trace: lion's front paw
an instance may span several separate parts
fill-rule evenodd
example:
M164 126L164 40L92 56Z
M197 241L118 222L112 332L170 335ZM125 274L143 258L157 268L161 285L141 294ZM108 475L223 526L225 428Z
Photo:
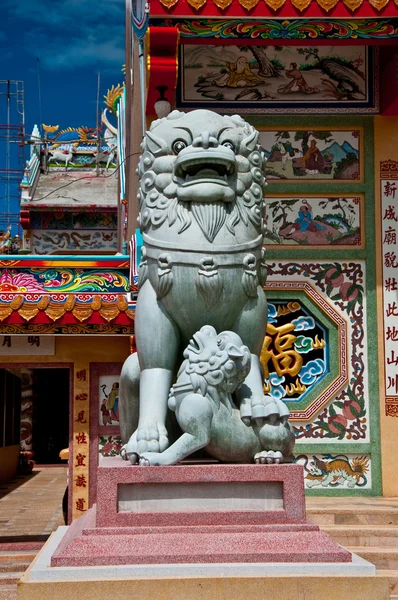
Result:
M254 462L257 464L270 464L275 463L275 464L279 463L283 461L283 454L279 451L262 451L254 455Z
M136 452L126 452L126 460L129 460L132 465L145 466L150 466L150 462L148 458L145 457L140 455Z
M163 455L160 453L156 453L148 452L141 455L134 453L130 456L130 460L132 464L136 464L140 466L156 466L164 464Z
M163 452L169 445L168 435L165 426L159 423L155 422L153 423L144 423L138 427L136 439L137 441L137 451L140 455L145 452L154 452L156 453Z

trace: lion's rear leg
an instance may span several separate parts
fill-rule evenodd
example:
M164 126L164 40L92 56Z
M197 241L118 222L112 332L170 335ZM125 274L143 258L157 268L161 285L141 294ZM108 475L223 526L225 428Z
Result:
M138 425L139 409L139 387L140 369L137 352L127 358L123 365L120 378L119 391L119 406L120 428L122 443L125 445L136 430Z

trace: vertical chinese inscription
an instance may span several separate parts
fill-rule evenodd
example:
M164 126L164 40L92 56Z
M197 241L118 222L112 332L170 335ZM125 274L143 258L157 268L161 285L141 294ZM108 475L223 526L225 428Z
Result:
M72 519L78 518L88 509L89 475L89 364L80 361L75 363L74 368L74 392L73 425L73 463L71 471L71 477L70 486L73 490L72 495Z
M383 308L385 367L385 410L387 416L398 417L398 246L397 242L398 222L398 183L397 174L384 171L382 163L381 170L381 198L382 238Z

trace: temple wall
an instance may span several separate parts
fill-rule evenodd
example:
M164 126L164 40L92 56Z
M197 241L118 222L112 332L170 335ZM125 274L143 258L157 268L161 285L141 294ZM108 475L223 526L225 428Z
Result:
M53 355L17 355L1 356L0 367L4 367L37 369L41 366L53 368L65 367L70 369L69 451L69 496L70 517L77 518L89 507L90 477L94 477L98 460L98 429L100 409L99 403L105 391L108 395L111 389L110 380L118 381L118 377L122 364L130 352L130 338L126 336L86 336L57 336L55 340L55 350ZM12 454L10 461L10 469L15 459L14 453L18 462L19 446L0 449ZM112 431L118 430L118 426L114 425ZM4 464L1 455L0 464ZM16 338L11 335L11 341ZM53 395L56 399L56 389ZM4 474L5 480L8 474Z
M380 403L380 428L383 496L398 496L398 474L394 458L398 451L398 367L395 355L394 344L397 340L398 311L394 309L398 299L397 285L388 287L388 279L394 281L398 265L393 258L393 252L397 250L396 239L394 235L395 227L398 217L398 195L395 191L397 175L398 117L383 117L377 116L374 120L375 152L375 193L376 215L377 273L378 328ZM376 336L372 336L371 343L376 344ZM382 265L386 267L383 274ZM387 211L392 206L393 210Z

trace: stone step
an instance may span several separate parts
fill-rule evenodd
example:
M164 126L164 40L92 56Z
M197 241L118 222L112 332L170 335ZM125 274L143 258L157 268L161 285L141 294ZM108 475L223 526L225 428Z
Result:
M378 525L348 525L344 527L333 525L322 525L321 529L327 533L338 543L345 547L349 546L364 547L373 547L398 548L398 526L388 526L382 527Z
M19 572L24 573L31 563L30 561L26 562L1 562L0 565L0 573L4 573L16 571L21 571Z
M365 548L361 547L350 546L347 549L374 564L378 570L398 571L398 548L372 547Z
M17 586L15 585L6 585L0 587L0 600L17 600Z
M387 577L389 578L390 586L390 592L392 595L396 595L398 599L398 570L377 570L377 575L383 577Z
M336 508L326 507L324 509L312 508L307 508L307 518L321 526L328 525L378 525L383 526L398 525L398 509L392 508L391 509L366 507L365 511L362 507L359 509Z
M24 572L19 572L15 571L15 572L0 573L0 590L3 586L7 586L16 585L22 576Z
M30 561L30 562L34 559L37 554L36 549L31 551L18 551L14 552L10 551L0 551L0 563L13 561L18 562L25 562Z

